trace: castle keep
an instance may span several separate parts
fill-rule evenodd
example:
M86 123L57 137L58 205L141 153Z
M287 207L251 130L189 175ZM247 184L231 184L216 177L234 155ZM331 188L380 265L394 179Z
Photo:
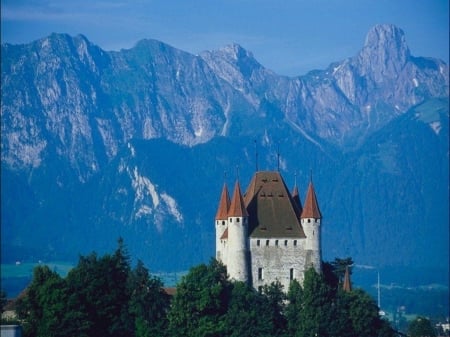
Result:
M231 279L247 282L257 289L264 285L278 280L287 292L291 280L295 279L302 283L305 271L312 266L319 272L321 264L321 246L320 242L321 216L312 181L309 184L303 208L296 185L291 195L279 172L267 171L260 171L255 173L244 195L242 195L240 184L236 181L231 200L225 183L223 187L215 220L216 232L216 258L226 265L228 273Z

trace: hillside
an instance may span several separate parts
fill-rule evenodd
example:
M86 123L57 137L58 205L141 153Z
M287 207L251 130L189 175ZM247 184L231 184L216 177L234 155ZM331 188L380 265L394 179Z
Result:
M152 270L185 270L190 266L206 261L214 254L214 216L223 182L234 183L238 166L240 184L245 188L255 168L276 170L278 150L280 154L280 170L289 186L293 187L295 175L303 198L311 171L324 218L323 235L323 254L328 261L337 256L352 256L357 263L382 267L391 266L437 268L448 275L448 203L448 117L449 67L439 59L411 56L403 30L391 25L379 25L371 29L361 50L357 55L299 77L280 76L264 68L249 51L236 44L195 56L156 40L141 40L134 48L109 53L92 44L86 37L55 34L25 45L2 44L1 154L2 158L2 262L21 260L75 260L80 253L110 251L119 235L124 238L133 257L142 259Z

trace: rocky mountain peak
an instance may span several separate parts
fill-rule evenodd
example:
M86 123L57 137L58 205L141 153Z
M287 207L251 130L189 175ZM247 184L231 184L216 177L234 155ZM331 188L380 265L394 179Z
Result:
M234 69L233 74L237 75L235 71L237 70L240 76L249 77L253 74L252 73L258 70L263 69L263 66L254 58L253 54L245 49L237 43L233 43L217 50L209 52L205 52L201 55L208 63L208 64L214 68L217 68L213 64L227 67L230 71Z
M236 43L232 43L218 50L223 54L227 56L231 59L237 60L241 59L248 58L254 59L253 54L245 49L240 45Z
M368 73L373 72L375 77L375 82L381 82L385 78L394 78L403 67L410 57L410 51L407 45L405 35L403 30L391 24L381 24L373 27L367 34L364 46L359 55L359 62L364 68L364 73Z

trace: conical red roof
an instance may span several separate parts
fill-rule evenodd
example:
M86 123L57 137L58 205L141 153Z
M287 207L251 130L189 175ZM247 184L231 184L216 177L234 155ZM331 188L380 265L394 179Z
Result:
M312 182L310 182L307 193L302 213L301 218L310 218L321 219L322 217L318 204L316 197L316 196Z
M226 220L228 216L228 212L230 205L230 199L227 187L225 183L224 183L218 208L215 219L218 220Z
M248 217L248 213L244 203L239 183L240 182L236 181L232 198L228 212L228 217Z
M348 266L346 266L346 268L344 276L343 286L343 290L347 292L350 292L352 289L350 278L350 275Z

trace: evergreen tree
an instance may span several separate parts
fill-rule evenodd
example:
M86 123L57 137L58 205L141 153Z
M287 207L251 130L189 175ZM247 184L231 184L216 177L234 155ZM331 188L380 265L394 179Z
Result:
M130 293L129 311L133 319L137 337L163 336L168 326L168 322L166 317L169 306L169 296L164 292L162 283L160 279L155 277L150 277L149 273L140 259L136 267L131 273L128 281L128 285Z
M333 266L333 271L337 277L339 282L340 285L341 283L342 285L346 268L347 267L349 267L349 272L351 276L352 272L352 267L354 263L351 257L348 257L343 259L341 258L337 258L332 262L331 263L332 268Z

